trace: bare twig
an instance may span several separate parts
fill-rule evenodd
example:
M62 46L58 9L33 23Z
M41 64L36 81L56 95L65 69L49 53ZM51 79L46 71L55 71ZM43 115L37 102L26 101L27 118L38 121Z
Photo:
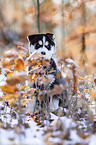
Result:
M39 0L37 0L37 13L38 11L37 17L37 21L38 31L40 34L40 5Z
M82 43L82 50L80 51L85 52L86 47L85 40L85 35L84 30L86 22L86 14L85 7L85 3L83 1L82 10L82 23L83 27L82 40L81 39Z
M62 23L63 21L61 29L63 30L61 30L62 34L62 40L61 45L62 49L62 54L63 54L65 50L65 24L64 20L65 22L64 18L64 14L65 4L65 0L62 0L62 5L61 9L62 17ZM64 43L62 44L63 41Z

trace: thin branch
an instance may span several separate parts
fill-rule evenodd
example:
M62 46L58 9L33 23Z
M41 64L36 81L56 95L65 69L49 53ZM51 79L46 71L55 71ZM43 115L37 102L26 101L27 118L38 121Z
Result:
M82 23L83 27L82 40L82 50L80 51L85 52L86 46L85 39L85 35L84 31L86 30L84 30L86 22L86 14L85 7L85 3L83 1L82 10Z
M63 24L62 25L62 41L61 44L62 42L61 48L62 46L62 55L64 52L65 48L65 29L64 18L64 14L65 4L65 0L62 0L62 8L61 6L62 19ZM62 43L63 41L64 43Z
M37 0L37 13L38 11L37 17L37 21L38 31L40 34L40 5L39 0Z

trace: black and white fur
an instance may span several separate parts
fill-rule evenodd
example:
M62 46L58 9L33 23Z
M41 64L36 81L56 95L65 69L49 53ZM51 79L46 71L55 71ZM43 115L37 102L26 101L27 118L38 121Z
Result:
M33 52L37 51L35 52L40 54L41 53L45 59L49 59L50 61L50 66L47 68L45 68L47 71L52 69L52 67L54 71L55 69L54 73L51 74L53 77L54 78L52 82L49 87L51 87L48 89L52 90L53 89L55 84L59 85L61 84L66 85L66 81L64 79L62 75L57 79L56 80L56 75L59 71L60 72L53 58L53 56L55 53L55 42L54 35L51 33L45 33L43 34L36 34L30 35L28 36L29 46L30 44L29 50L30 54L35 53ZM62 104L61 102L63 101L63 105L64 103L64 99L66 100L67 91L65 88L63 92L61 93L63 94L55 95L54 94L52 101L53 99L53 103L52 105L51 103L51 108L52 110L57 109L59 105ZM66 107L67 106L65 102L65 105L62 107ZM36 104L36 101L35 102ZM53 105L53 108L52 106Z
M49 33L45 33L47 34L37 34L29 35L28 38L30 45L29 51L31 55L35 50L37 53L41 53L44 57L46 59L51 59L53 56L55 52L55 40L53 36L53 34Z

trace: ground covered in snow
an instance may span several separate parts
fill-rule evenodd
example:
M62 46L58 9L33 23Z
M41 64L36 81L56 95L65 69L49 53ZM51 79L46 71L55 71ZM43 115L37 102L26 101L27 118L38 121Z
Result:
M46 87L51 80L44 72L41 64L39 68L37 65L43 62L37 58L38 56L30 61L27 58L27 65L32 65L31 75L29 76L24 69L26 61L21 58L14 57L16 53L9 55L10 53L6 55L8 55L8 59L2 61L2 66L12 68L10 69L2 69L2 72L0 76L0 116L0 145L16 145L20 144L25 145L46 145L44 144L53 145L70 145L68 144L75 145L79 144L82 145L86 144L91 145L96 145L96 111L95 113L96 107L96 75L85 76L84 78L77 76L77 72L78 66L73 60L67 58L66 63L69 65L65 68L67 73L66 78L68 85L62 86L56 85L52 91L46 89L42 90L42 89L38 91L38 100L46 104L46 108L42 108L39 103L38 109L34 111L35 98L37 89L26 86L25 82L31 76L31 82L38 80L41 86L43 82ZM67 99L68 103L67 107L60 107L53 109L55 110L50 110L49 106L50 103L45 101L44 99L46 92L52 95L63 91L61 90L66 88L68 91ZM50 64L48 60L44 60L43 63L47 66ZM60 77L60 73L57 73L57 78ZM78 84L76 83L78 79ZM50 70L51 72L54 70ZM40 75L39 70L41 73ZM14 64L13 62L14 59ZM55 104L54 105L56 108Z

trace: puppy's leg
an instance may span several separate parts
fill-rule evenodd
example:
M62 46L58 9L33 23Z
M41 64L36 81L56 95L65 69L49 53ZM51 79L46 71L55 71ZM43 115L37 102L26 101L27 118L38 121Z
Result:
M51 96L50 98L50 102L49 105L50 111L54 111L58 109L59 107L59 98L55 96Z

